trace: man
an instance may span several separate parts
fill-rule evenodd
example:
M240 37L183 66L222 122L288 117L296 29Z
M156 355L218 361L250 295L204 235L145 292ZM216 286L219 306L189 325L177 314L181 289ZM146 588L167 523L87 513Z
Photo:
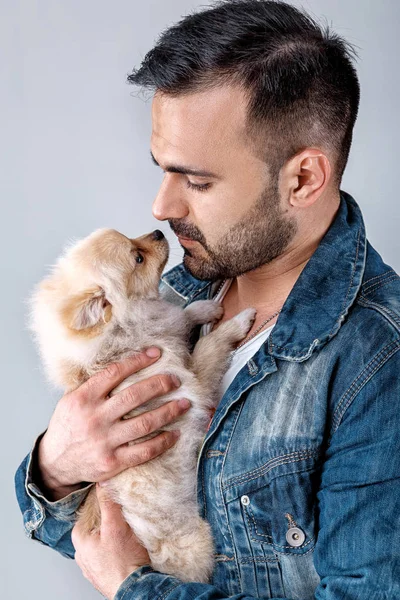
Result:
M400 507L400 284L399 277L367 242L361 211L354 198L338 189L348 156L359 103L359 85L347 43L289 4L255 0L229 1L188 16L166 31L129 80L153 90L151 154L166 174L152 210L159 220L167 220L184 248L184 262L164 275L160 290L170 300L184 306L197 299L221 297L225 320L249 306L257 308L257 318L244 343L233 352L230 377L221 384L221 399L200 452L198 470L198 508L214 530L215 568L211 584L186 583L151 569L148 555L123 520L118 506L108 501L104 487L98 488L102 517L101 534L84 536L72 518L93 482L102 482L129 466L151 459L174 444L174 436L165 434L132 447L118 446L118 427L111 402L125 402L127 410L173 388L169 377L143 382L106 401L107 393L132 372L157 359L144 356L97 375L59 403L49 425L16 472L16 490L28 535L75 559L85 575L107 599L195 600L269 598L335 600L400 599L399 511ZM186 409L174 401L132 424L132 440L177 418Z

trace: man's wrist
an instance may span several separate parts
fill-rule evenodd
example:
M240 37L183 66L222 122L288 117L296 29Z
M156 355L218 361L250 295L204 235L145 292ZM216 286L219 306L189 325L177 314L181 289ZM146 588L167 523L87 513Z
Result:
M72 492L81 488L83 484L87 485L88 482L84 482L70 485L66 485L60 482L54 474L53 470L48 468L43 455L43 438L41 439L37 449L37 454L33 455L32 460L33 460L32 471L34 480L40 489L50 501L55 501L60 500L68 495Z

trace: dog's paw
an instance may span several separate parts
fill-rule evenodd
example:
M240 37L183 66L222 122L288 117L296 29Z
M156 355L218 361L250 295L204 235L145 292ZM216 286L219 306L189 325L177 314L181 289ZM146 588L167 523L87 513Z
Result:
M218 303L213 300L202 300L191 303L185 310L186 314L187 314L192 318L194 322L204 324L204 323L215 322L221 319L224 313L223 307Z
M255 320L257 311L253 308L249 308L244 310L234 317L233 316L232 322L236 324L237 330L237 334L238 336L237 341L244 339L250 330Z
M224 313L224 309L222 305L220 305L213 301L210 301L214 303L214 307L210 308L209 317L209 321L206 322L214 322L218 321L223 317Z

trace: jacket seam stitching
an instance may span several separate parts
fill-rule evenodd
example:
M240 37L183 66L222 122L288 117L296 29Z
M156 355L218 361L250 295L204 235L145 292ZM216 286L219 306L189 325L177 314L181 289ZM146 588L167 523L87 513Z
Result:
M219 554L215 554L214 557L215 561L218 562L231 562L235 560L234 556L231 557L226 555Z
M266 534L262 534L258 532L254 515L253 514L249 507L245 507L245 511L246 519L249 525L250 531L250 537L252 541L258 542L270 545L277 549L293 549L294 547L290 545L282 545L276 544L272 541L270 542L266 542L253 537L252 531L252 527L250 522L250 518L253 523L254 529L256 534L261 537L265 537L273 541L273 537ZM302 544L300 548L304 548L314 541L315 541L315 537L313 535L307 542Z
M222 461L219 483L220 492L228 530L231 541L234 554L234 563L233 563L237 581L241 581L238 566L238 558L236 549L235 544L235 540L231 530L226 505L224 501L223 485L222 478L226 460L232 439L236 426L238 420L242 411L244 402L242 402L238 407L237 414L230 433L229 439L227 442L225 450L225 455Z
M255 557L250 557L242 559L239 561L240 563L263 562L280 562L279 557L272 559L265 557L257 556ZM278 550L276 550L277 553L282 554L286 556L288 555L291 557L296 557L301 558L311 552L315 551L315 546L314 546L308 550L304 553L292 553L282 552Z
M63 512L64 508L68 510L75 504L77 500L81 500L80 495L73 498L58 505L53 507L53 506L45 497L37 498L35 494L34 498L38 500L41 504L50 514L55 513ZM89 493L90 488L84 491ZM76 491L81 491L80 489ZM59 500L55 502L60 502Z
M195 298L201 293L208 288L211 284L211 282L209 283L196 291L197 292L191 293L193 294L189 296L189 300L191 301Z
M367 290L369 286L368 284L371 284L372 281L383 279L383 278L393 274L395 270L391 269L390 270L375 276L369 279L364 282L362 287L366 286Z
M245 507L244 510L247 522L248 522L250 530L251 531L252 527L250 521L251 520L252 521L255 532L259 537L263 537L268 539L272 541L272 536L271 536L267 534L263 534L258 532L257 525L253 513L249 507ZM252 532L249 537L254 541L259 541L252 537Z
M355 394L362 388L363 383L357 386L358 381L363 378L364 374L366 374L372 370L371 374L375 372L376 366L375 368L374 363L378 361L378 368L381 363L381 357L385 358L385 354L389 348L395 344L399 344L399 341L395 340L380 350L378 354L369 362L359 374L342 397L337 406L334 412L333 417L333 422L335 422L337 418L336 415L343 412L341 408L344 402L347 405L348 402L346 398L348 395L353 393L353 388L355 388Z
M397 325L400 330L400 317L390 309L380 304L374 302L363 296L359 296L358 303L362 306L374 309L381 313L391 324ZM392 319L394 322L393 324Z
M278 457L269 461L261 468L261 467L237 478L224 488L227 489L237 484L243 483L254 479L265 474L277 466L278 466L292 462L296 462L307 459L312 457L313 454L317 454L319 452L317 450L304 451L296 452ZM298 458L293 458L294 456L298 456Z
M201 470L202 490L203 501L204 511L204 516L206 520L207 518L207 500L205 490L205 461L203 461L199 464L201 464Z
M260 563L267 562L275 562L273 563L279 562L278 558L271 558L259 556L254 556L256 557L250 557L244 558L239 560L239 563L243 564L256 562L262 562Z
M337 429L347 409L361 389L373 376L386 361L400 349L400 343L398 339L389 344L378 353L363 370L354 381L351 385L349 389L344 395L340 401L335 411L333 416L332 435ZM351 390L364 375L366 375L354 390ZM390 348L395 344L396 344L394 348L391 351ZM345 400L350 393L352 393L349 398ZM379 362L373 367L375 361Z
M170 283L166 278L167 273L161 277L161 281L167 285L171 289L182 298L190 301L198 295L209 287L214 282L210 281L204 285L197 289L197 285L192 283L190 286L185 286L182 281L175 278L175 281ZM183 296L183 294L177 291L174 285L179 285L183 289L184 289L187 296Z
M376 283L370 286L366 289L361 290L362 295L363 294L369 294L372 290L379 289L392 282L393 281L395 281L399 278L395 272L391 277L388 277L382 281Z
M368 280L362 285L361 289L361 293L369 292L369 290L373 288L378 287L382 284L383 285L390 282L393 279L398 279L398 274L394 270L390 270L383 274L374 277ZM384 281L389 278L389 282ZM370 283L375 280L377 280L373 283Z
M352 287L357 266L358 257L359 253L360 241L362 226L360 225L358 233L356 252L355 260L354 260L350 283L340 312L341 315L343 311L346 307L349 294Z
M272 544L274 548L278 552L282 551L278 549L289 549L293 550L295 548L292 546L288 545L280 546L282 545ZM313 537L311 537L306 543L302 544L302 546L298 549L305 548L311 544L311 543L315 542L315 538Z
M271 459L265 465L236 478L223 487L225 491L238 484L253 480L260 476L264 475L276 467L285 464L297 462L311 458L314 456L319 454L319 449L308 449L300 451L297 451Z
M357 262L359 253L360 241L362 229L362 226L359 227L358 234L355 258L351 275L351 279L347 290L346 295L341 307L339 318L346 306L350 291L353 285L354 278L357 266ZM271 341L270 345L271 349L275 348L278 350L282 350L286 348L283 346L277 346L273 344L270 336ZM290 355L296 355L296 356L304 354L304 349L298 351L292 351ZM328 333L328 338L332 337L332 333L335 329L337 321L335 323L329 334ZM310 352L310 347L306 353Z
M277 550L276 551L277 553L282 554L287 556L289 554L291 558L292 557L303 557L308 554L315 551L315 545L313 545L309 550L308 548L307 552L301 553L290 553L284 552ZM314 540L315 540L315 538L311 538Z
M162 278L162 282L168 286L171 290L183 299L186 300L188 300L188 297L184 295L177 291L177 289L172 286L168 281Z
M347 401L346 398L348 395L352 393L353 388L357 386L358 381L363 377L365 373L374 368L374 363L378 361L378 363L383 355L384 357L387 348L391 346L395 342L391 342L391 343L380 350L377 355L374 356L371 360L358 375L353 381L341 398L333 414L333 420L335 420L335 415L341 412L341 407L343 403Z
M163 595L159 597L159 600L165 600L166 597L174 590L181 585L181 583L177 583L179 584L176 584L171 587L162 594Z
M263 380L268 375L276 371L276 367L272 372L268 365L259 370L257 375L259 378L256 382L252 381L248 382L246 381L241 384L237 390L232 390L232 401L221 410L221 414L217 413L220 405L217 406L217 410L212 420L210 429L206 434L208 437L207 443L216 432L220 424L226 416L233 405L240 401L244 394L248 390L256 384ZM271 356L273 366L277 366L274 357Z
M176 584L172 587L168 588L162 595L163 596L159 596L159 600L164 600L168 594L181 584L179 583L177 584ZM131 592L132 590L127 588L124 592L122 596L121 595L121 600L123 600L127 593L127 592ZM146 572L145 576L147 574ZM139 581L138 579L137 582Z

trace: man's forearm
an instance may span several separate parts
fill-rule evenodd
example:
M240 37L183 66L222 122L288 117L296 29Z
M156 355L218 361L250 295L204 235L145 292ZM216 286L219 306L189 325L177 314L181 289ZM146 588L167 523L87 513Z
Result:
M15 474L15 491L23 519L25 533L30 539L37 540L55 550L64 556L73 559L75 551L71 541L71 530L75 521L76 512L86 497L93 484L88 484L85 488L79 489L71 493L65 498L55 501L48 498L39 487L38 482L33 473L33 456L38 453L38 447L44 434L43 432L36 439L31 452L22 461Z

